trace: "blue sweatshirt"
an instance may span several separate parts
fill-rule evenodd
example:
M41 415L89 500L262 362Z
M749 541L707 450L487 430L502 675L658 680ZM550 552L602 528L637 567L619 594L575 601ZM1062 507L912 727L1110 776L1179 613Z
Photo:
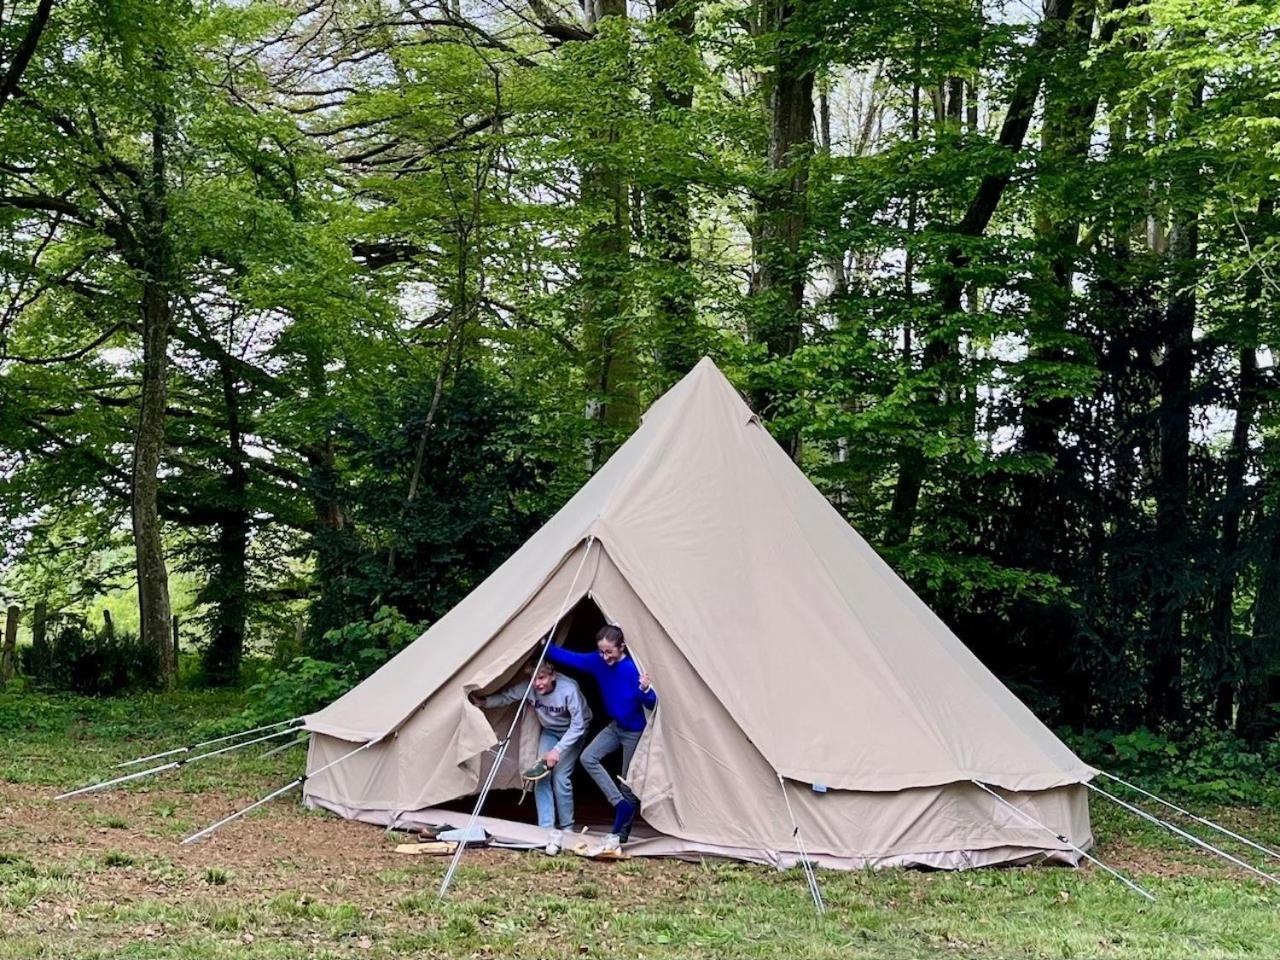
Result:
M632 659L626 655L613 666L608 665L598 653L578 653L553 645L547 649L546 658L557 665L575 668L593 676L599 684L606 712L621 729L641 732L647 725L643 707L653 708L658 700L652 687L646 691L639 690L639 671Z

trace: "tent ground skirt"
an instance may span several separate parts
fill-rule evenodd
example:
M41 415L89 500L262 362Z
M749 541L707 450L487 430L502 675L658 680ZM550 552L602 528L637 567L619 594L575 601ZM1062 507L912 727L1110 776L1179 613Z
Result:
M810 851L810 860L826 869L851 870L903 867L946 870L962 870L986 867L1044 865L1076 866L1081 858L1070 851L1031 848L1016 846L999 846L978 850L928 851L871 858L836 856ZM751 862L784 869L798 865L800 858L797 851L725 846L687 841L641 825L634 833L626 849L633 856L689 860L724 859ZM408 829L428 824L449 823L463 827L468 816L446 807L432 807L411 811L398 811L352 808L316 797L307 797L308 808L327 810L341 817L384 827L393 824ZM498 817L482 816L476 821L497 841L507 848L532 850L543 847L547 832L533 824ZM584 839L594 843L602 842L606 828L596 827L583 834ZM566 837L566 846L574 842Z

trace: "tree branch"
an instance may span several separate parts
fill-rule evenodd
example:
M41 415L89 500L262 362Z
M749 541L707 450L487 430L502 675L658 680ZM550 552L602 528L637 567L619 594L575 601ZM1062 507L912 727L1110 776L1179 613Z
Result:
M0 112L8 101L16 92L19 84L37 48L39 40L47 25L53 5L53 0L40 0L33 16L8 68L0 82Z

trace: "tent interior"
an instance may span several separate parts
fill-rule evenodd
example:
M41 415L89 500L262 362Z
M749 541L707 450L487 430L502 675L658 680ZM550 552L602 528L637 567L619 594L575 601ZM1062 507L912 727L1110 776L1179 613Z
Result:
M556 642L567 649L579 652L590 652L596 649L595 635L608 621L592 597L587 595L562 616L556 631ZM586 827L596 833L605 833L613 818L613 810L580 764L573 773L575 818L579 828ZM486 800L484 809L489 816L515 823L536 824L532 795L514 787L493 790ZM588 679L575 676L592 713L592 719L581 742L583 748L609 722L598 687ZM439 805L443 809L469 816L478 795L473 793ZM527 677L518 667L513 676L482 691L486 694L498 692L513 683L525 683ZM604 767L615 777L620 773L620 755L616 753L604 760ZM633 829L638 837L653 833L639 815ZM506 731L506 726L498 722L495 714L495 738L500 740ZM521 665L534 663L538 654L534 649ZM449 821L451 825L462 826L455 818Z

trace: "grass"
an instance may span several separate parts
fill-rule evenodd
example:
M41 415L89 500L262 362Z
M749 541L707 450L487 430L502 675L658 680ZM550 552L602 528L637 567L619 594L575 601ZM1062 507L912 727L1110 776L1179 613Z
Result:
M0 758L0 958L171 958L175 960L402 957L851 958L910 960L917 958L1235 958L1280 956L1279 895L1128 815L1093 803L1100 855L1154 892L1159 901L1147 905L1098 870L1035 869L937 873L898 870L818 874L829 912L815 916L801 876L742 864L633 861L615 865L490 850L467 855L447 902L435 898L444 862L395 856L381 830L302 813L294 803L277 802L201 844L182 848L179 838L296 775L302 750L262 760L236 754L84 798L55 804L48 797L69 785L92 781L117 761L181 743L203 722L238 709L236 694L187 693L113 701L54 697L11 691L0 696L0 717L9 747ZM1277 811L1219 810L1220 815L1273 843L1280 841Z

